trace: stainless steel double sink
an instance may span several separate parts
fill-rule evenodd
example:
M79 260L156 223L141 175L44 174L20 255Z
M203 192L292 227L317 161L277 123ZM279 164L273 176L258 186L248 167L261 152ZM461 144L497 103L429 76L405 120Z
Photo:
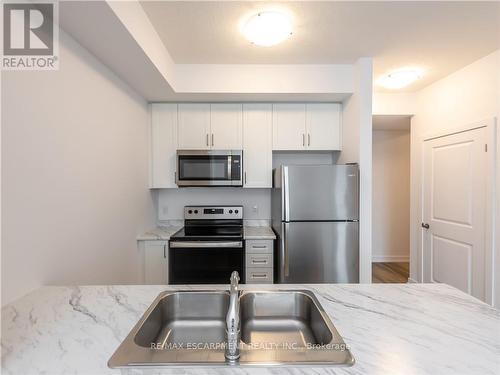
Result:
M227 362L224 355L226 340L226 315L229 304L229 293L225 291L167 291L160 294L109 360L108 365L112 368L179 366L207 366L270 365L349 366L354 363L354 359L335 327L312 292L305 290L277 290L275 291L241 291L239 296L241 328L240 357L236 364Z

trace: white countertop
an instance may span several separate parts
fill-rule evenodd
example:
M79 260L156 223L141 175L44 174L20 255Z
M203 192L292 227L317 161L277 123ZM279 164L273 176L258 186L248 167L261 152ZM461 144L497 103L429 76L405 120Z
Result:
M273 240L276 238L275 234L271 228L272 227L266 226L245 226L244 229L244 239L247 240L255 239L268 240Z
M189 374L300 374L433 374L500 374L500 311L493 308L451 287L440 284L384 284L338 285L287 285L267 286L261 289L277 288L281 289L306 288L313 291L350 348L356 362L353 367L320 369L308 368L292 369L288 367L256 368L210 368L205 367L149 370L144 373ZM107 361L157 295L166 289L191 289L184 286L84 286L80 287L43 287L2 309L2 374L92 374L121 373L107 368ZM242 289L259 289L259 286L243 286ZM216 286L205 286L208 290Z
M182 226L160 226L146 232L138 236L137 239L138 241L159 240L169 240L172 235L182 228ZM244 239L268 239L272 240L276 238L274 233L269 226L250 226L244 225Z
M144 241L153 240L169 240L171 236L181 229L183 226L160 226L162 227L157 227L146 232L140 235L136 239L139 241L146 240Z

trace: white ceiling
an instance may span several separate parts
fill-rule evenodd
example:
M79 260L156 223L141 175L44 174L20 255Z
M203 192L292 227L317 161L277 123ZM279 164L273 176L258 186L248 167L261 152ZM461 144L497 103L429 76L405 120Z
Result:
M314 2L310 1L278 3L260 2L234 2L230 1L198 2L142 1L142 6L176 64L330 64L353 63L360 57L374 57L374 79L388 71L406 66L417 66L426 69L425 77L401 91L414 92L499 48L499 32L500 2ZM285 10L291 14L294 25L294 32L291 38L280 45L268 48L251 45L239 32L239 25L247 16L268 8Z

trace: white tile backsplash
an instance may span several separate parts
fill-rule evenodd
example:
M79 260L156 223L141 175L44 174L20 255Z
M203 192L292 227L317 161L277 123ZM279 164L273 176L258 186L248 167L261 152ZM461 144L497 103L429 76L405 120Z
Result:
M157 197L158 211L158 219L160 223L173 220L183 220L184 205L243 205L244 219L259 220L270 220L271 216L270 205L271 189L252 189L221 187L201 187L199 188L163 189L158 191Z

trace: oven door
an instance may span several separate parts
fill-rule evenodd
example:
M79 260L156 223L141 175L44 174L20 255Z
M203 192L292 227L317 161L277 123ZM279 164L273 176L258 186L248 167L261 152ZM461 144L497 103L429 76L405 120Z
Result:
M245 279L244 270L244 249L242 241L170 241L169 254L169 284L228 284L232 271L238 271L242 283Z
M238 151L190 150L177 150L177 166L176 181L178 186L242 186L242 151Z

